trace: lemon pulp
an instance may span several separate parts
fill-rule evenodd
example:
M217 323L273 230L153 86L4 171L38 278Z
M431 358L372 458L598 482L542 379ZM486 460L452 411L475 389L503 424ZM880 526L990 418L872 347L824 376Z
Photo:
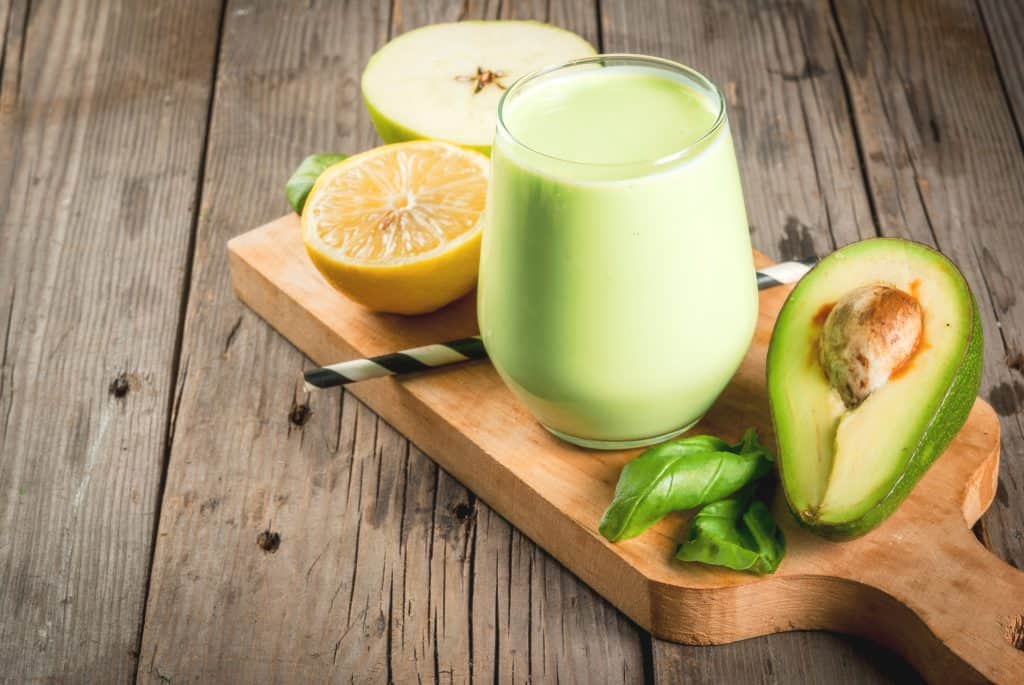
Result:
M478 266L481 225L485 207L489 161L484 155L438 141L416 141L380 147L347 159L325 170L312 190L302 216L304 243L314 264L331 284L351 299L373 310L406 314L424 313L438 308L469 292L475 284Z

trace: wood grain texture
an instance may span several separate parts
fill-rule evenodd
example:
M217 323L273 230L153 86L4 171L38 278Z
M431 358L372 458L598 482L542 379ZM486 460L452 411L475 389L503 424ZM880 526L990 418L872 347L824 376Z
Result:
M0 415L0 658L5 682L131 682L134 674L165 448L166 427L183 283L208 106L218 15L217 5L193 0L155 7L139 2L22 2L0 2L4 39L0 93Z
M1024 147L1024 79L1024 43L1021 39L1021 33L1024 28L1024 4L1017 2L1007 2L1000 0L978 0L977 4L987 38L995 58L998 77L1014 116L1018 138Z
M868 641L850 636L817 632L790 632L723 645L690 646L654 640L654 682L667 684L686 683L799 683L813 685L897 683L907 685L923 682L919 674L900 657Z
M1024 260L1020 259L1024 197L1024 156L977 5L967 0L943 0L939 2L835 2L834 31L865 163L873 203L882 234L908 237L937 247L958 264L978 298L986 340L982 391L1001 416L1004 456L996 505L983 520L985 538L997 554L1019 567L1024 566L1024 449L1024 359L1017 361L1024 344L1024 299L1017 296L1024 279Z
M696 67L708 74L725 94L741 172L754 245L779 260L829 252L836 246L876 235L835 53L828 34L829 14L825 4L790 2L634 2L604 0L602 4L604 49L662 55ZM906 670L898 658L876 647L835 634L773 635L711 650L654 640L654 663L658 682L671 683L684 676L699 682L783 682L798 677L831 681L906 682Z
M828 629L866 636L899 651L931 680L1013 682L1024 667L1024 653L1011 646L1005 632L1024 611L1006 598L1024 597L1024 575L989 554L969 530L995 497L999 453L998 422L992 408L979 399L960 434L893 515L869 535L847 543L829 543L798 527L778 496L774 510L787 539L787 558L776 574L762 578L698 564L679 564L671 557L686 529L684 515L670 516L636 539L612 545L596 531L621 467L640 450L594 454L559 441L533 421L486 361L401 378L381 378L347 386L435 459L438 463L635 621L658 637L691 644L716 644L785 630ZM230 241L232 281L239 297L320 364L420 345L448 334L462 336L475 331L475 303L468 297L428 317L404 317L369 313L332 289L308 261L294 214ZM694 431L737 439L745 426L756 426L770 446L772 438L764 380L765 357L774 319L790 288L762 291L757 329L750 350L727 389Z
M231 294L223 243L260 217L286 208L278 194L288 171L312 150L362 150L377 143L359 97L358 78L368 56L394 32L427 22L496 14L500 6L451 3L315 3L310 7L263 3L232 3L227 8L179 384L172 450L138 674L142 682L180 679L261 681L452 682L633 682L643 677L642 633L634 625L484 505L352 396L334 392L307 397L300 388L304 356L250 313ZM502 3L502 12L539 18L541 9ZM256 542L264 530L280 535L275 552L264 551ZM593 11L578 13L583 34L596 32Z
M220 3L0 1L0 378L0 660L9 679L127 680L132 674L166 435L190 435L171 461L183 472L166 502L160 540L170 547L153 585L163 592L142 680L186 677L304 680L357 673L364 680L627 681L653 675L660 682L906 681L912 674L874 647L832 635L791 633L717 647L681 647L645 639L627 620L351 396L304 396L295 379L304 359L229 296L221 243L286 206L277 197L283 175L310 150L365 148L375 143L357 95L360 61L392 32L434 21L496 16L545 19L576 30L594 43L676 57L711 73L729 98L756 245L777 258L802 255L880 231L924 237L964 264L987 316L986 394L1001 414L1005 441L1001 487L983 533L998 552L1019 566L1024 562L1022 402L1019 211L1022 104L1020 4L985 0L941 3L713 2L522 1L296 3L234 2L225 16L233 51L221 74L220 123L212 135L184 352L173 392L178 315L201 164ZM284 536L273 554L255 546L255 536L268 528ZM128 395L113 399L109 382L127 371Z
M358 577L355 550L372 541L375 553L390 553L379 537L360 538L358 507L376 497L381 476L395 484L395 470L377 473L377 419L335 393L306 402L296 381L303 359L231 299L221 243L248 220L283 204L282 179L309 152L360 149L372 143L366 115L357 103L359 66L387 33L388 7L359 3L318 3L314 6L233 2L225 10L192 275L172 427L173 436L138 669L139 682L194 679L210 682L321 678L362 650L370 661L366 673L378 676L387 635L376 628L389 596L379 591L386 577L376 576L377 598L365 594L370 578ZM262 531L280 535L277 551L265 551L256 541ZM379 512L398 495L386 482ZM369 570L372 556L358 560ZM301 405L307 416L291 415Z

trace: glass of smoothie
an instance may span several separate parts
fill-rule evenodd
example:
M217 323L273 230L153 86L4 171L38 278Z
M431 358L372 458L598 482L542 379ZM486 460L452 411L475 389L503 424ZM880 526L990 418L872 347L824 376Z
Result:
M735 373L751 341L757 314L756 281L740 181L723 98L716 86L699 72L668 60L634 55L603 55L570 62L523 77L508 89L500 102L480 268L478 315L484 345L501 377L546 428L564 440L590 448L616 449L660 442L687 430L701 418Z

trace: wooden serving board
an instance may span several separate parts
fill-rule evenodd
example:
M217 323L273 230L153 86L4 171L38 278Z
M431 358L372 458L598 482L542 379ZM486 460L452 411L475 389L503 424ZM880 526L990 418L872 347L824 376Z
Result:
M632 619L658 637L691 644L723 643L779 631L823 628L865 636L897 650L931 681L1024 683L1024 652L1012 645L1024 608L1024 575L990 555L969 530L994 498L999 459L999 424L990 406L979 399L962 431L897 512L871 534L848 543L830 543L797 527L779 494L774 510L787 539L787 556L774 576L760 577L672 559L688 528L686 516L674 514L637 538L612 545L597 532L598 521L610 500L620 469L638 451L600 452L583 450L557 440L540 427L508 391L488 362L480 361L398 379L386 378L349 385L349 389L492 507ZM406 317L369 313L333 290L315 270L304 252L296 215L290 215L231 240L229 248L233 284L238 296L316 362L324 364L475 334L475 302L472 295L430 316ZM761 293L759 325L749 353L727 390L694 432L708 432L736 440L745 428L756 425L767 445L774 444L764 382L765 358L773 323L789 288L778 288ZM755 255L760 267L770 261Z

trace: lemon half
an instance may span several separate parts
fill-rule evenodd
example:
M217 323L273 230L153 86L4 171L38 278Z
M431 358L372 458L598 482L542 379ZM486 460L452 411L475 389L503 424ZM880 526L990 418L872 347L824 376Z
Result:
M372 310L403 314L418 314L433 311L468 293L476 283L490 160L483 154L438 141L415 141L379 147L343 160L323 172L312 189L301 217L304 243L315 266L330 283L349 298Z

